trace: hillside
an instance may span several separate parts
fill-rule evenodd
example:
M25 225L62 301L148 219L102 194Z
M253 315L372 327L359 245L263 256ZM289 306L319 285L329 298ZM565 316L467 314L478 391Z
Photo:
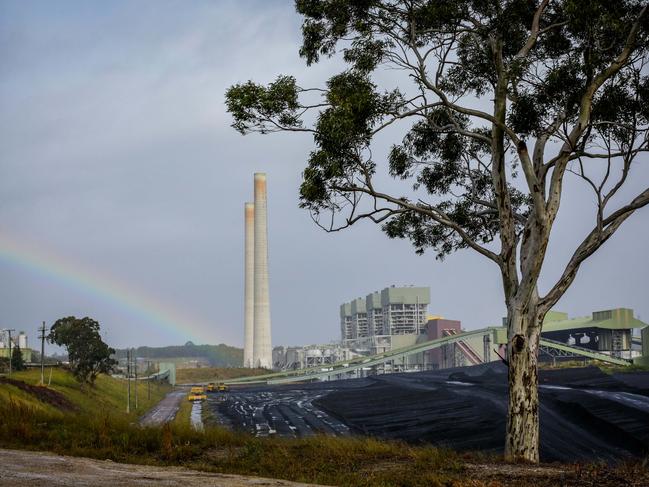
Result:
M200 358L206 359L211 366L220 367L241 367L243 360L243 349L224 344L214 345L202 344L204 345L196 345L188 341L185 345L158 347L138 347L135 354L139 357L144 357L148 359ZM118 359L122 359L126 357L126 349L118 349L115 355Z
M60 368L53 368L50 387L40 387L40 369L32 369L13 373L11 379L4 377L0 378L0 407L6 407L11 403L28 407L39 412L55 414L72 412L93 415L100 413L106 413L126 416L126 382L106 375L100 375L93 386L81 386L68 371ZM149 397L147 384L141 381L138 385L138 411L133 411L130 416L136 417L161 399L170 388L169 385L152 383ZM131 382L131 391L134 399L135 384ZM46 383L50 378L48 369L45 376Z

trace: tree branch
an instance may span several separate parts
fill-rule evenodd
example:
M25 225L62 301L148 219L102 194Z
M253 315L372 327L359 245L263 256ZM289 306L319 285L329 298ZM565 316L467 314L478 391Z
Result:
M636 210L649 204L649 188L647 188L635 198L627 205L619 209L606 218L602 220L601 229L599 224L591 230L578 247L571 258L558 281L540 302L540 309L546 312L552 308L573 282L582 263L599 248L610 238L626 219L630 217Z

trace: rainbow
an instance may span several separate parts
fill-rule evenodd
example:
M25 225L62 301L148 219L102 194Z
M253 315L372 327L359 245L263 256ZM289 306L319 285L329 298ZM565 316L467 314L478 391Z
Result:
M204 338L205 332L215 327L177 310L173 309L168 305L145 294L110 276L85 269L80 265L36 246L24 239L13 238L5 234L0 234L0 260L29 270L35 273L57 281L116 306L139 318L173 333L186 340L196 340L199 336Z

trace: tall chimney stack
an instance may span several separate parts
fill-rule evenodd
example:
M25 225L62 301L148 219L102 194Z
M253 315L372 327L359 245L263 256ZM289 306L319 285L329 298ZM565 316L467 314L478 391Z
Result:
M267 206L266 173L255 173L254 178L254 332L254 344L253 348L254 366L259 367L272 368L271 328L269 294L268 263L267 216Z
M243 366L250 368L255 367L254 352L253 350L254 346L254 204L246 201L245 206L245 251L244 262L245 276L244 299L244 351Z

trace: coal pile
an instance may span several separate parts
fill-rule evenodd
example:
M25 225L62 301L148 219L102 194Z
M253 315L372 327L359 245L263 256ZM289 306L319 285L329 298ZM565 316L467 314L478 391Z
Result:
M449 447L457 450L501 453L504 442L507 406L507 369L501 362L483 365L439 371L374 376L360 379L275 386L250 387L231 392L229 401L212 406L217 414L235 428L244 429L260 436L274 435L296 437L319 433L342 435L355 434ZM645 455L649 446L649 373L636 373L609 375L594 367L540 371L541 429L541 456L544 461L614 461Z
M227 397L216 400L208 400L208 407L214 412L222 425L228 425L236 429L243 430L260 437L275 435L285 437L301 437L322 434L344 436L349 434L349 428L343 423L313 405L313 401L322 396L322 392L296 390L292 391L265 391L236 391L228 393Z
M373 384L355 390L349 389L333 392L316 401L317 405L340 419L356 432L380 437L401 439L412 442L424 442L461 450L478 450L501 453L504 441L507 401L507 375L504 366L478 366L472 370L376 376ZM649 445L649 388L635 387L594 367L540 372L541 428L541 456L544 461L616 460L645 454ZM634 383L639 386L646 384L639 378L634 378Z

